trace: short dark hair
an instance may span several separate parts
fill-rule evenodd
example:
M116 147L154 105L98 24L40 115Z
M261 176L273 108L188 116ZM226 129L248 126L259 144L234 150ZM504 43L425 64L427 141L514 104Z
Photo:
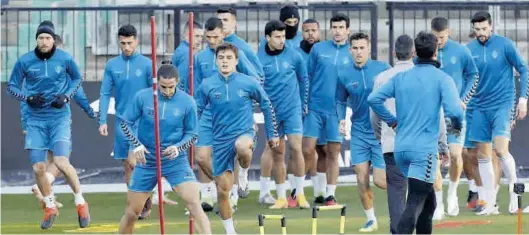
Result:
M233 15L233 16L237 16L237 14L236 9L229 7L221 7L219 8L218 8L216 12L218 13L216 14L225 13L229 13Z
M318 25L319 28L319 22L316 20L312 18L309 18L305 20L305 22L304 20L302 24L306 24L315 23Z
M157 78L158 80L162 78L166 79L170 79L173 78L178 79L178 70L174 65L170 64L162 64L159 68L157 72Z
M206 21L205 26L205 30L208 31L212 31L218 28L223 29L223 25L222 20L219 19L215 17L211 17Z
M431 29L437 32L440 32L445 30L448 29L449 22L448 24L448 19L444 17L435 17L431 22Z
M422 59L431 59L434 55L437 49L437 43L438 41L436 36L431 33L425 32L426 31L421 31L417 36L414 41L417 56Z
M395 52L397 59L397 60L401 61L410 59L412 57L414 44L413 39L409 36L405 34L398 37L395 42Z
M193 28L196 29L203 29L202 24L198 23L200 22L193 21ZM189 27L189 22L186 22L185 27L185 29L188 29Z
M485 22L483 21L488 21L489 24L492 24L492 20L491 16L488 12L484 11L480 11L476 13L475 13L471 20L472 25L476 23Z
M286 25L282 22L278 20L270 20L265 26L265 35L271 36L272 32L275 31L285 31L286 27Z
M131 36L136 37L137 37L137 32L136 28L132 25L128 24L129 25L124 25L119 28L118 32L118 36L131 37Z
M349 43L350 43L354 40L359 40L364 39L368 41L366 42L370 42L369 36L366 34L362 32L360 32L352 34L349 38Z
M217 47L215 52L215 56L218 56L218 53L221 51L232 50L235 55L236 58L238 58L238 48L232 44L230 43L223 43Z
M349 29L350 21L349 17L342 13L337 13L331 17L330 22L331 28L333 22L338 22L345 21L347 29L348 27Z

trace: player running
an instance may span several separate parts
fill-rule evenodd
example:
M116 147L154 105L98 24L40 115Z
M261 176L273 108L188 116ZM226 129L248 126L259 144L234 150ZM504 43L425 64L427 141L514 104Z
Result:
M305 197L303 185L305 174L305 165L302 153L302 135L303 131L302 116L306 115L308 108L308 94L309 90L308 77L306 69L306 65L296 49L285 45L285 39L286 25L280 21L274 20L268 22L265 26L266 44L258 51L258 58L262 62L265 73L264 89L268 96L274 108L277 119L280 141L279 148L271 149L270 146L266 146L262 158L268 155L273 157L275 177L278 199L270 209L280 209L292 207L311 208ZM288 146L289 148L295 175L295 181L293 185L293 200L287 202L285 178L286 171L285 166L285 135L288 139ZM266 204L266 200L273 201L270 192L260 192L259 201ZM302 100L298 97L301 91L304 95ZM299 83L304 85L300 88ZM271 169L267 169L269 174Z
M489 13L481 11L475 14L471 20L476 38L467 45L471 52L480 74L480 84L476 90L476 94L469 104L472 108L472 120L469 124L469 140L475 142L478 154L479 173L483 184L484 197L486 205L477 215L490 215L496 208L496 204L493 163L491 162L492 150L491 142L495 143L495 151L501 162L503 171L507 176L509 185L517 182L515 162L508 149L511 129L510 112L515 95L514 72L514 67L520 74L520 95L517 110L519 120L525 118L527 111L528 80L527 65L510 39L496 34L492 34L492 21ZM509 212L517 212L517 201L516 194L511 192L510 197Z
M280 8L279 16L279 20L286 25L285 34L285 46L293 48L298 48L302 40L302 33L298 31L300 20L299 10L297 6L292 4L288 4ZM259 42L259 50L264 50L264 47L267 42L266 37L267 36L263 36Z
M357 177L358 187L357 189L368 221L360 228L359 232L372 232L378 230L378 225L374 210L373 199L373 192L370 187L370 166L373 166L373 181L376 186L382 189L386 189L386 182L385 163L382 154L380 142L376 138L370 120L370 110L367 101L368 95L372 92L375 79L377 75L391 67L389 64L382 62L370 59L370 40L368 35L364 33L354 33L349 39L350 47L349 49L352 56L349 61L344 61L338 67L338 87L336 93L338 117L340 121L340 131L344 136L346 133L346 106L351 107L352 111L351 121L352 125L350 131L351 136L350 145L351 164L353 165Z
M185 206L191 213L195 221L195 227L199 234L211 234L210 222L200 205L198 185L188 160L187 149L197 141L197 127L196 104L191 96L176 88L179 81L177 68L173 65L165 64L158 69L158 91L160 95L158 99L160 138L160 151L162 155L161 164L161 175L167 179L173 189L185 202ZM134 148L133 152L135 167L128 188L127 199L128 203L125 213L120 222L119 234L131 234L137 219L146 201L150 197L150 193L157 184L157 176L155 136L152 130L154 125L153 92L151 88L146 88L137 93L124 113L120 116L121 120L120 127ZM132 128L137 125L137 135Z
M100 93L99 106L100 110L99 131L102 136L108 136L108 129L107 120L110 98L114 89L115 102L116 106L114 147L113 146L114 159L122 160L126 178L125 181L128 186L134 167L132 160L131 146L119 125L121 122L120 116L122 116L133 97L139 91L145 88L152 87L152 63L150 59L140 54L136 49L139 41L137 37L137 32L135 27L131 25L124 25L118 31L120 47L122 54L108 61L105 70ZM151 203L150 197L146 203L140 219L146 218L150 215ZM134 126L130 127L135 130Z
M336 107L336 100L335 93L338 80L337 70L339 65L350 61L350 55L348 51L349 18L345 15L341 13L337 13L330 20L332 39L315 44L310 53L308 61L308 73L311 85L309 97L308 109L308 113L304 120L303 133L303 152L305 156L312 156L316 149L319 158L326 161L327 172L326 179L324 174L321 180L318 187L322 187L326 184L326 190L315 195L315 203L324 203L327 205L336 205L335 193L339 172L338 158L340 153L342 138L340 131Z
M232 212L229 202L229 194L234 181L233 173L235 160L237 156L241 168L248 169L251 161L254 146L253 109L252 100L257 101L264 115L267 137L272 148L277 148L279 141L276 125L276 120L273 108L264 90L256 79L236 72L236 66L238 62L238 49L232 44L222 44L216 48L216 62L219 72L204 80L199 87L195 96L197 103L199 118L209 104L211 110L213 127L213 174L217 185L219 209L223 224L227 234L235 234L232 216Z
M397 229L399 234L412 234L415 229L417 234L432 234L432 218L436 205L433 186L436 176L434 172L438 164L437 160L438 147L440 111L443 107L445 116L450 119L448 130L458 132L462 125L463 113L455 84L447 74L437 69L441 65L436 61L437 55L437 39L433 34L420 32L415 40L415 46L418 59L418 64L404 73L400 73L369 96L368 101L374 112L389 126L396 130L395 149L395 159L399 167L408 179L408 198L406 208L401 217ZM383 103L389 98L395 98L397 117L390 113Z
M461 105L464 110L467 104L474 94L473 86L477 86L478 78L478 71L471 54L468 48L450 39L450 30L448 20L443 17L436 17L431 22L431 27L432 33L438 38L438 50L437 59L440 63L440 69L452 77L456 85L457 91L462 101ZM464 121L463 123L462 135L456 136L450 133L447 137L450 151L450 163L449 172L450 178L447 196L447 214L450 216L457 216L459 212L457 193L457 189L462 171L463 165L462 152L465 135L466 126ZM439 220L443 218L444 214L443 192L441 188L441 191L436 192L437 207L434 216L434 220Z
M197 163L199 167L199 176L201 192L201 200L202 206L205 211L211 211L217 199L217 194L216 187L213 181L212 161L211 163L213 139L212 120L211 111L208 105L204 111L199 121L199 126L198 130L199 134L197 145L196 144ZM215 51L218 46L224 43L224 36L223 23L219 18L211 17L205 22L205 34L208 46L197 55L194 64L195 74L194 76L197 87L207 78L213 76L218 70L215 60L216 60ZM236 66L236 70L241 73L256 79L260 78L259 74L254 68L243 51L239 51L239 61ZM238 202L238 192L239 186L235 184L230 195L233 210L235 210Z
M71 112L69 103L83 82L79 69L72 56L54 45L55 36L53 23L49 21L44 21L38 26L36 36L37 46L34 50L25 54L17 60L8 84L7 92L20 101L26 102L29 108L24 112L26 125L25 149L29 150L30 159L36 178L37 184L45 202L44 217L41 223L41 229L50 229L59 213L54 201L54 197L51 189L51 185L46 174L46 163L48 150L53 152L53 162L65 177L74 193L75 203L77 207L79 226L84 229L90 222L89 208L81 192L79 179L76 171L69 161L71 146Z

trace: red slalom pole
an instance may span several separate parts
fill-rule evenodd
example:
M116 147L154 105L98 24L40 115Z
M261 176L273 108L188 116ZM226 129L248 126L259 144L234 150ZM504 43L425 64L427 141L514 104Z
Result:
M155 16L151 16L151 22L150 20L151 28L151 51L152 63L153 85L154 107L154 120L156 154L157 178L158 186L159 208L160 233L165 234L164 223L164 219L163 196L164 194L162 185L163 183L161 177L161 164L160 141L159 125L158 104L158 90L157 77L156 46L156 39L155 20Z
M194 16L193 12L189 12L188 20L189 36L188 34L189 42L189 92L191 96L194 96L194 78L193 67L194 63L193 56L193 46L194 40L193 36L194 22ZM190 155L189 153L190 159L189 158L191 169L194 170L194 157L195 147L193 144L190 149ZM189 216L189 234L194 234L194 220L190 211Z

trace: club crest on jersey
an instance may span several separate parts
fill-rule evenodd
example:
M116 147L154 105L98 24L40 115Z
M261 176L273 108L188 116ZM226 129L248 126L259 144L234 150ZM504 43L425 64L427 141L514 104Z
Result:
M289 68L289 63L285 61L284 63L283 61L283 66L285 69Z
M62 71L62 67L59 65L58 64L55 68L55 72L58 74Z
M454 56L453 55L450 59L450 61L452 64L456 64L457 60L458 59Z
M247 95L249 94L245 91L241 89L239 89L238 92L238 96L242 98L243 97L249 96Z
M492 56L495 60L498 56L498 52L495 50L493 50L492 55Z
M135 71L135 75L138 77L141 76L142 72L140 69L138 69Z
M344 65L349 64L349 59L348 58L344 58L343 63Z
M180 116L181 112L177 107L175 110L174 108L173 115L176 117Z

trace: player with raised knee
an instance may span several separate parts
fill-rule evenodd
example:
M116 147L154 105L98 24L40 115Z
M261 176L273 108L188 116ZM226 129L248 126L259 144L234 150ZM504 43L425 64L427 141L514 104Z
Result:
M119 28L118 32L121 54L118 56L109 60L106 65L100 93L99 106L100 111L99 128L99 133L103 136L108 136L108 130L107 119L110 100L112 93L114 94L116 110L114 133L115 131L113 151L115 159L122 161L125 173L125 181L128 186L134 168L132 152L130 144L119 125L121 121L120 117L125 111L129 103L137 92L145 88L152 87L152 61L136 50L139 41L135 27L131 25L125 25ZM152 204L150 196L145 205L144 210L139 218L142 219L149 217ZM130 127L134 130L134 126Z
M199 134L196 151L197 157L197 161L200 171L204 174L199 174L199 179L201 183L201 200L204 211L211 211L217 199L216 194L216 187L213 181L212 161L211 163L213 139L212 119L210 107L208 105L199 120L199 126L198 130ZM210 17L205 24L205 36L208 43L208 46L198 54L194 62L194 75L197 88L207 78L213 76L218 70L215 60L215 51L218 46L224 43L224 38L226 35L223 28L223 22L219 19L215 17ZM243 51L239 51L239 62L236 66L236 70L241 73L249 76L262 82L258 73L248 59ZM239 195L238 191L239 187L234 186L230 195L233 210L237 209L236 208Z
M253 66L255 71L259 74L259 78L262 79L264 76L263 68L258 58L256 53L248 43L235 34L236 27L237 23L237 14L236 9L232 8L218 8L217 11L217 17L222 21L223 31L225 35L224 41L233 45L238 48L239 51L243 51L249 61ZM238 193L241 198L247 198L250 192L249 189L248 173L247 170L241 168L237 168L234 173L235 175L234 187L238 189ZM254 123L254 127L257 133L258 128L257 123Z
M248 170L250 164L254 147L253 108L253 101L258 102L265 118L265 124L268 141L272 148L278 147L279 141L275 115L272 105L257 78L250 77L235 71L238 60L238 49L234 45L227 43L217 46L216 51L216 65L219 71L203 81L197 90L195 96L197 103L199 119L206 107L210 106L212 118L213 140L213 153L212 158L213 174L217 187L220 216L227 234L235 234L229 198L234 179L235 158L237 158L241 168Z
M370 167L373 167L373 181L376 186L382 189L386 189L386 181L385 164L380 143L376 138L370 119L370 110L367 100L368 95L372 92L375 80L377 75L392 67L387 63L370 59L370 40L368 35L364 33L355 33L349 37L349 50L352 56L349 61L344 61L338 65L338 87L336 92L338 112L338 117L340 121L340 130L342 135L346 136L346 107L349 106L352 110L350 136L350 151L351 163L354 167L358 185L357 190L367 218L367 222L360 228L359 232L372 232L378 230L378 225L374 210L373 193L370 187Z
M432 33L420 32L414 42L418 58L416 66L404 72L398 74L392 79L369 95L368 101L373 111L389 126L396 130L395 149L395 161L403 173L408 179L408 194L406 207L397 226L397 234L412 234L414 230L419 234L432 234L432 219L436 204L433 186L436 176L435 172L438 162L437 156L438 152L439 122L442 107L448 120L449 132L459 132L462 126L463 112L460 99L454 81L445 73L438 69L440 65L437 59L437 39ZM395 98L397 117L390 113L384 105L385 101L390 98Z
M336 205L335 193L339 172L338 158L340 154L341 144L343 138L340 132L339 123L336 107L336 99L335 94L338 81L337 69L339 64L350 61L350 55L348 50L349 18L345 15L341 13L337 13L330 20L330 28L333 38L329 40L315 44L311 51L309 56L307 69L310 80L310 89L308 107L309 111L304 120L303 133L303 154L309 156L317 150L318 158L318 168L320 165L320 161L325 161L327 171L326 178L326 182L319 182L319 186L327 184L326 189L323 195L319 193L316 197L315 203L324 203L327 205Z
M306 66L301 56L294 48L286 46L285 41L285 35L286 27L284 23L276 20L271 20L265 26L266 43L264 47L260 48L258 55L263 67L265 73L264 88L275 110L278 126L278 131L280 139L279 147L274 149L267 145L263 153L263 157L268 154L272 156L274 167L276 187L278 198L274 205L269 209L280 209L292 207L311 208L305 197L303 185L305 174L305 165L302 153L302 135L303 131L302 116L306 115L308 108L307 104L308 100L309 84ZM295 179L293 186L293 197L295 200L287 201L286 189L285 148L286 143L284 137L288 137L288 146L290 151L291 164L293 164ZM263 203L267 200L265 197L272 197L269 193L264 195L260 192L259 201ZM303 99L300 99L300 92L304 94ZM299 84L303 84L301 88Z
M124 216L120 220L119 234L129 234L133 232L134 226L151 192L157 183L156 148L160 147L161 159L161 174L170 184L172 188L183 200L186 207L193 216L198 234L211 234L209 219L201 208L199 196L199 188L193 171L190 166L187 151L197 141L197 117L196 104L192 96L177 88L179 80L178 71L174 65L166 64L159 67L157 74L158 84L158 102L160 138L159 147L155 143L155 136L152 130L155 124L153 104L154 100L152 88L145 88L136 93L124 113L120 115L121 120L120 127L133 147L135 167L128 186L127 205ZM136 126L137 130L132 129Z
M440 69L451 76L456 85L457 91L462 101L461 107L465 109L467 104L473 96L479 80L477 68L468 48L454 41L449 38L451 31L449 27L448 19L441 17L436 17L431 22L431 30L438 40L438 50L437 59L441 65ZM459 208L457 194L457 189L462 171L463 165L462 153L465 136L466 128L465 122L463 122L462 134L456 137L453 133L447 136L450 155L449 154L450 162L449 172L450 178L447 196L447 215L456 217L459 213ZM443 218L444 214L443 192L441 187L441 190L436 192L437 207L434 216L434 220L439 220Z
M43 196L45 205L44 212L44 217L41 223L41 229L50 229L59 213L54 201L54 197L51 189L51 185L46 174L46 163L48 151L53 151L53 162L64 176L74 193L75 203L77 207L79 226L84 229L90 222L90 218L88 206L81 192L79 179L76 171L69 161L71 146L71 112L69 103L83 82L79 69L72 56L54 45L55 34L53 23L49 21L44 21L38 26L36 36L37 46L34 50L25 54L17 60L8 84L7 92L15 98L28 104L28 108L24 113L26 126L25 149L29 150L30 159L35 175L38 187Z
M515 98L514 67L520 74L520 96L517 108L517 118L520 120L526 117L527 112L528 72L526 63L520 55L513 42L508 38L492 33L492 19L489 13L481 11L474 14L471 20L476 38L467 45L471 52L480 74L480 84L477 88L475 95L468 105L472 107L472 121L469 125L469 140L475 142L478 154L479 173L483 184L483 193L486 204L477 215L488 215L497 210L494 170L491 159L492 151L491 141L494 143L494 149L501 162L503 171L507 176L509 185L517 182L515 159L510 155L508 147L510 139L511 127L510 115L511 115L512 102ZM517 208L517 198L515 193L511 192L510 197L509 212L515 212Z

